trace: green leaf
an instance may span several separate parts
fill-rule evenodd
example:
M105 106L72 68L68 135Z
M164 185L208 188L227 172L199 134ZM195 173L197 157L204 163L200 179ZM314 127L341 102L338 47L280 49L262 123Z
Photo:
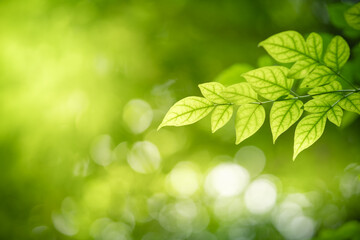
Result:
M330 103L322 99L313 99L305 104L304 107L305 110L312 113L319 113L324 112L329 120L336 125L339 126L341 125L341 121L343 116L343 112L341 108L337 105L336 104L336 100L334 103Z
M238 144L258 131L261 126L263 125L265 118L265 111L263 106L258 104L245 104L240 106L237 112L235 125L236 133L236 144Z
M325 101L321 99L313 99L304 104L304 107L305 111L312 113L315 113L326 112L331 108L331 104L326 101Z
M272 107L270 113L270 124L273 137L273 141L275 144L276 139L284 132L294 124L301 116L303 112L302 105L303 107L303 105L302 101L298 100L287 100L283 101L275 102Z
M345 12L345 19L346 21L349 25L350 26L355 29L360 30L360 3L357 3Z
M216 132L216 131L222 127L231 119L233 112L233 106L231 105L220 105L216 106L211 116L211 123L212 133Z
M200 97L186 97L173 105L169 110L165 116L162 122L158 128L159 129L165 126L179 126L188 125L196 122L203 118L207 115L212 111L214 107L213 103L204 98Z
M312 88L326 84L336 80L338 78L332 70L325 66L317 66L311 73L304 78L300 85L300 88Z
M291 88L293 84L293 79L288 79L287 77L288 73L288 69L284 67L280 66L272 66L266 67L256 69L243 74L243 77L250 83L254 90L258 92L262 97L273 100L285 95L289 95Z
M308 93L311 95L314 95L313 98L322 99L328 102L332 102L333 103L342 98L342 96L343 96L341 92L336 92L330 93L333 91L343 90L341 85L338 81L334 81L329 84L311 89ZM315 95L318 94L320 95Z
M290 69L289 74L288 72L288 77L291 78L297 79L301 79L307 76L318 64L316 61L310 58L306 58L304 59L298 60Z
M348 93L345 98L338 103L340 107L347 111L354 112L358 114L360 114L360 93Z
M226 100L237 105L239 105L258 101L256 92L252 89L249 83L245 82L241 83L240 83L232 85L226 88L225 89L222 93Z
M209 83L204 83L199 85L199 87L203 96L210 101L216 103L227 103L226 99L221 95L221 93L225 88L223 85L217 82L207 82Z
M327 117L331 122L340 127L342 121L343 115L343 110L338 105L334 105L327 113Z
M318 87L311 89L308 93L312 95L316 94L320 94L325 93L333 91L342 90L342 88L341 84L337 81L334 81L329 84ZM318 95L320 96L322 95Z
M322 112L324 113L315 113L307 116L302 119L298 124L295 131L294 144L294 150L293 161L297 157L300 152L309 147L318 140L321 136L325 128L326 122L326 112Z
M346 41L340 36L335 36L331 41L327 48L327 49L324 56L324 61L325 65L329 67L335 71L338 72L341 68L347 61L350 55L350 49Z
M329 19L332 25L336 27L337 29L341 29L346 30L347 34L349 32L347 28L349 28L352 30L354 29L350 28L345 19L344 13L349 9L349 5L342 3L344 2L330 3L330 1L327 5L327 9L329 17Z
M318 34L313 32L308 36L306 40L306 44L308 49L308 53L310 57L318 61L321 61L322 57L323 47L323 42L322 37Z
M293 31L286 31L274 35L263 41L258 45L264 47L267 52L277 61L283 63L291 63L301 59L306 55L307 51L306 44L304 39L302 35L297 32Z

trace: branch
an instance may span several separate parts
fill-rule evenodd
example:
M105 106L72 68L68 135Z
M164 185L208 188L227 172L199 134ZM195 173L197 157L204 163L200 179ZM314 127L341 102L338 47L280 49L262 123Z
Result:
M345 96L347 97L349 95L354 94L352 93L360 92L360 89L348 89L346 90L338 90L321 93L315 94L310 94L298 96L291 98L290 98L275 100L262 101L256 102L252 102L252 104L263 104L276 102L290 100L297 100L299 99L312 97L322 95L333 93L351 93Z

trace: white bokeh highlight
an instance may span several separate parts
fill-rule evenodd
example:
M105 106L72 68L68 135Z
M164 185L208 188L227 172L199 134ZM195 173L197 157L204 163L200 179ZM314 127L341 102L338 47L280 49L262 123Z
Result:
M253 146L243 146L235 155L235 162L242 166L246 168L251 176L252 177L254 177L258 175L262 172L264 168L266 163L266 159L265 155L263 151L257 147Z
M93 142L90 153L92 158L95 163L102 166L106 166L110 164L112 161L112 151L111 146L112 140L110 136L108 135L101 135L97 137L96 138Z
M193 195L199 189L200 183L199 176L196 167L193 163L189 162L179 162L173 169L168 176L167 179L168 192L172 195L186 197Z
M303 211L302 206L293 199L288 198L281 203L273 212L273 223L277 230L283 235L285 239L294 240L300 240L311 239L315 233L316 227L316 222L310 217L305 215Z
M238 195L242 193L244 189L247 185L249 181L249 174L247 170L237 164L233 163L222 163L213 168L209 173L206 178L205 185L205 189L207 193L211 196L216 197L230 197Z
M160 166L161 161L161 157L158 149L156 145L148 141L141 141L135 143L129 152L127 156L127 160L131 168L136 172L146 174L155 172Z
M277 196L277 191L275 185L267 179L257 179L252 182L247 189L245 193L245 197L244 198L246 207L251 213L256 214L264 214L270 211L274 206L276 202Z
M153 112L151 107L146 101L139 99L133 99L128 102L124 107L123 112L123 120L125 123L134 134L139 134L145 131L150 125L152 121L153 117Z

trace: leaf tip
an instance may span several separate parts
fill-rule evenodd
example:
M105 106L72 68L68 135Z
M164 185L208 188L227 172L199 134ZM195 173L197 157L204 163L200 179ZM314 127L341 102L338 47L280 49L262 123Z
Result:
M249 137L240 136L236 138L236 145L237 145L241 143Z
M341 122L333 122L335 126L340 127L341 127Z
M292 160L293 160L294 162L297 157L299 153L300 152L296 152L294 151Z
M158 131L165 126L166 126L166 123L163 122L165 121L161 122L162 123L158 126L157 131Z

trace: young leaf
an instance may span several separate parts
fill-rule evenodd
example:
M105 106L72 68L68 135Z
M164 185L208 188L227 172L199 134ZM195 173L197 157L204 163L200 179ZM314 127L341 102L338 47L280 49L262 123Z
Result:
M288 79L287 77L288 73L288 69L284 67L280 66L272 66L268 67L264 67L253 70L243 74L243 77L250 83L254 90L258 92L262 97L273 100L285 95L289 95L291 88L293 84L293 79Z
M300 152L309 147L318 140L321 136L324 130L326 123L326 112L322 112L324 113L315 113L307 116L302 119L298 124L295 131L294 144L294 151L293 160L296 160L295 159Z
M353 28L359 30L360 30L360 3L357 3L345 12L345 19L348 24Z
M307 53L306 44L304 39L302 35L297 32L293 31L286 31L274 35L263 41L258 45L264 47L267 52L277 61L283 63L291 63L296 61L304 57Z
M338 103L340 107L347 111L354 112L358 114L360 114L360 93L349 93L345 98Z
M327 113L327 117L331 122L340 127L342 120L343 114L343 110L338 105L334 105Z
M316 61L310 58L306 58L304 59L298 60L290 69L288 75L289 78L300 79L301 79L307 76L318 64Z
M330 82L335 81L337 77L335 74L332 70L325 66L317 66L311 73L304 78L300 85L300 88L311 88L319 86L330 83Z
M236 144L238 144L258 131L261 126L263 125L265 118L265 111L263 106L258 104L245 104L240 106L237 112L235 125L236 131Z
M250 84L246 82L242 82L242 83L235 84L228 87L222 92L222 94L226 100L237 105L239 105L258 101L256 92L251 88Z
M179 126L188 125L196 122L203 118L210 113L213 109L213 103L206 99L201 97L186 97L173 105L169 110L165 116L162 122L158 128L159 129L165 126Z
M322 57L323 47L323 42L322 37L318 34L313 32L308 36L306 40L306 44L308 49L309 56L314 59L318 61L321 61Z
M331 108L331 104L326 101L325 101L321 99L313 99L305 103L304 107L305 111L312 113L315 113L326 112Z
M202 94L205 98L212 102L217 103L227 103L227 102L223 96L222 97L221 93L225 88L223 85L217 82L209 82L207 83L199 84L199 87Z
M324 56L324 61L325 65L329 67L335 71L338 72L341 68L347 61L350 55L350 49L346 41L340 36L335 36L331 41L327 48L327 49Z
M303 105L302 101L298 100L287 100L283 101L275 102L272 107L270 113L270 124L273 137L273 141L275 144L276 139L284 132L294 124L301 116L303 112L302 105L303 107Z
M233 106L231 105L219 105L217 106L216 106L211 116L211 125L212 133L213 133L222 127L230 120L233 113Z

